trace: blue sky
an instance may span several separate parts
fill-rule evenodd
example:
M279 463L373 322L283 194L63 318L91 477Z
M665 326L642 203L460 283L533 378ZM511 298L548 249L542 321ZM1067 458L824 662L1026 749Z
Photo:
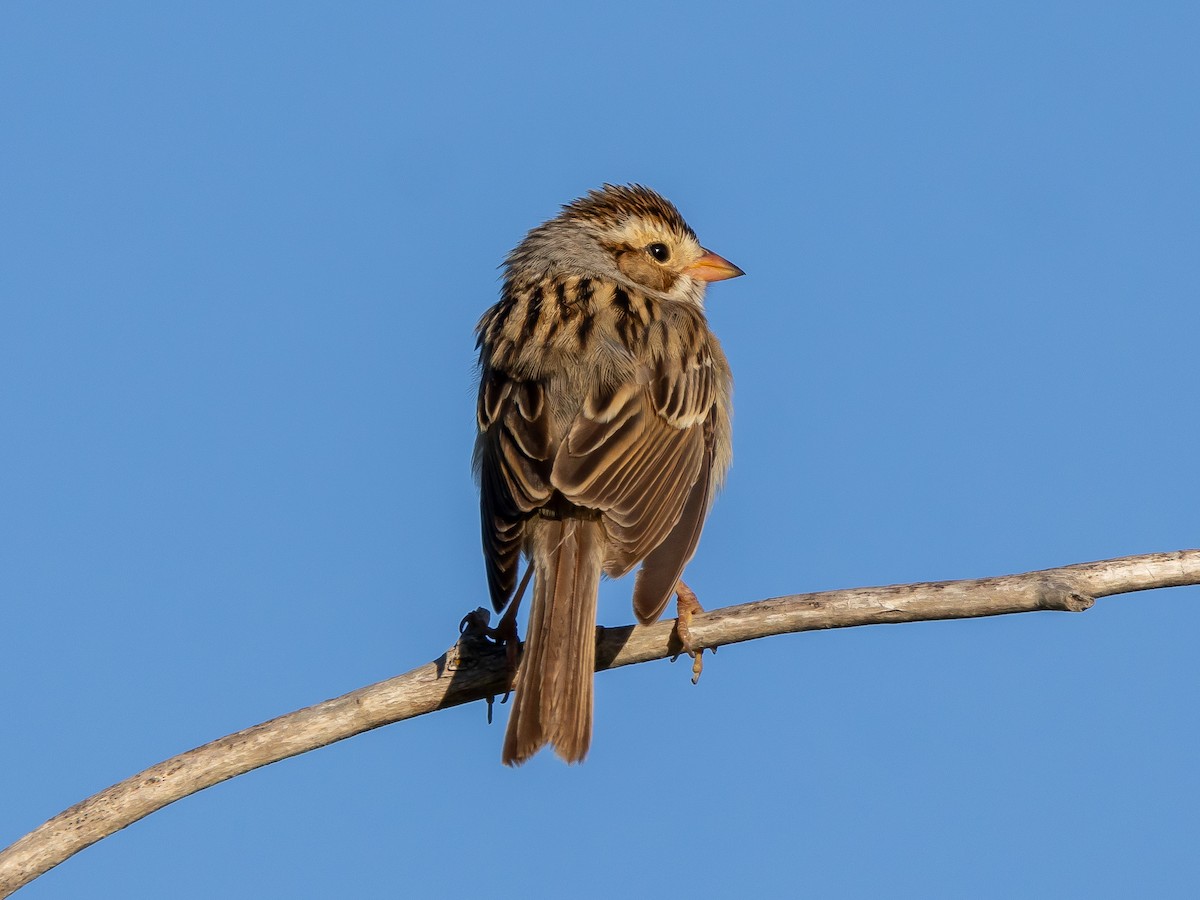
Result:
M734 467L688 575L708 607L835 587L992 575L1199 544L1197 342L1200 331L1200 12L1185 3L609 4L588 9L535 5L9 3L0 12L0 601L5 614L0 671L0 845L75 802L155 762L226 733L404 671L439 655L485 592L469 463L473 424L473 324L498 291L498 263L525 231L600 182L643 182L673 198L706 243L750 273L709 291L709 314L737 376ZM182 801L80 854L23 891L28 898L456 895L601 897L691 891L711 896L1193 896L1200 887L1196 696L1200 588L1101 600L1093 610L788 636L722 650L692 688L686 666L654 663L599 676L593 755L579 768L543 756L517 772L499 767L503 717L489 729L479 704L391 727L255 772ZM628 581L604 586L601 622L631 622Z

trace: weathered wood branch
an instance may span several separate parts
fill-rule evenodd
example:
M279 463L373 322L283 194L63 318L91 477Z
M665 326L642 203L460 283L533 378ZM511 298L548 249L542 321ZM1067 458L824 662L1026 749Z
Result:
M437 660L396 677L240 731L164 761L69 808L0 852L0 897L4 897L86 847L177 800L248 771L392 723L448 707L492 697L505 691L509 675L504 652L472 630ZM988 616L1044 610L1082 611L1100 597L1164 587L1200 584L1200 550L1195 549L1099 561L1023 574L980 579L851 589L773 598L698 614L689 625L693 645L708 648L786 633L863 625ZM597 671L677 655L681 648L672 619L651 625L598 629Z

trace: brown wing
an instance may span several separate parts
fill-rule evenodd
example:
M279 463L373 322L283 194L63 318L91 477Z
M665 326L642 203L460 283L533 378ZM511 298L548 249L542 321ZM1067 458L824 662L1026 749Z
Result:
M490 593L494 607L499 610L505 606L515 590L525 520L551 497L551 422L541 382L516 380L495 369L485 368L480 385L477 413L480 432L476 447L476 463L480 484L482 538Z
M643 622L659 616L694 549L706 511L712 460L712 429L709 423L716 397L712 361L701 355L678 367L660 363L644 380L616 384L589 397L556 453L550 482L573 503L603 511L610 546L604 570L612 577L623 575L643 559L654 565L640 573L634 595L635 612Z
M712 480L710 476L713 459L711 420L706 426L706 448L700 476L692 486L678 522L664 541L647 556L636 577L633 595L633 607L641 624L651 624L659 618L686 566L695 552L709 507Z

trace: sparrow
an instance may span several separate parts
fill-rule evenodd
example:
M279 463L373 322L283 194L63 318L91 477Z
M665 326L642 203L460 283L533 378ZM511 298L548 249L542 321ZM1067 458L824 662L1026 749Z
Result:
M490 598L497 612L508 606L514 636L518 570L522 553L533 576L532 604L501 756L506 765L521 765L548 744L569 764L584 760L591 742L597 594L601 573L617 579L641 564L633 586L632 607L641 624L657 620L667 604L695 550L710 504L731 462L732 377L726 357L704 317L706 284L745 274L738 267L703 247L674 205L647 187L606 185L564 206L559 215L531 230L506 259L500 300L484 313L476 327L479 379L474 467L480 488L482 540Z

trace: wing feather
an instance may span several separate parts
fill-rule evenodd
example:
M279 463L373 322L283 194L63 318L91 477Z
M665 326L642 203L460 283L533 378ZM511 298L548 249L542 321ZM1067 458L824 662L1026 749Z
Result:
M552 425L543 385L535 381L517 381L494 369L486 369L482 377L477 411L480 430L476 450L476 464L480 479L481 530L491 598L496 610L502 609L514 592L526 521L535 510L547 502L552 493L549 477L553 447Z
M574 504L603 511L609 541L605 570L613 578L624 574L666 542L671 544L659 554L658 570L681 570L696 547L691 537L697 522L686 524L687 539L668 542L695 493L694 486L710 481L712 429L705 427L715 404L711 362L697 356L681 366L659 362L652 374L599 390L584 403L555 456L550 483ZM658 606L658 597L643 602L643 607ZM707 500L698 519L702 523Z
M636 577L633 595L633 608L640 623L648 624L657 620L668 602L683 571L696 549L708 509L712 482L708 474L712 466L713 450L711 443L706 449L701 478L693 485L678 522L664 541L647 556Z

